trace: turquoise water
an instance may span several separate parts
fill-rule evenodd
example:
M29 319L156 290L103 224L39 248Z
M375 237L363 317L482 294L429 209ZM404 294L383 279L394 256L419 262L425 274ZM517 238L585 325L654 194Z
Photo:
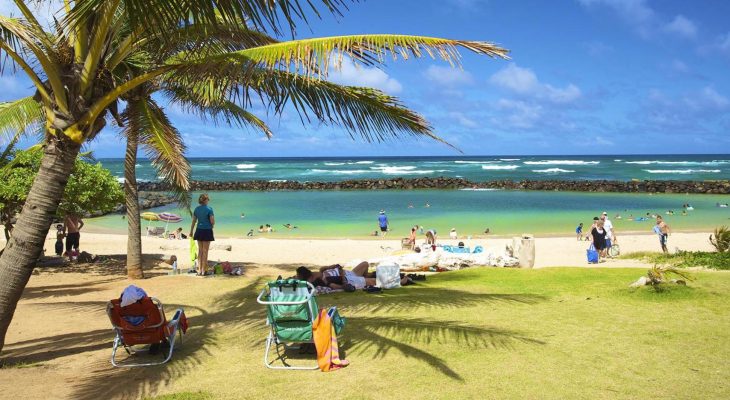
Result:
M191 159L193 179L211 181L280 180L313 181L337 181L349 179L439 176L462 177L473 181L539 179L594 180L606 179L627 181L632 179L675 180L730 180L730 155L726 154L710 155L662 155L550 156L494 156L350 158L237 158ZM157 181L157 173L147 161L140 160L137 169L137 179L145 181ZM101 159L102 164L119 178L123 177L123 159Z
M618 230L650 233L653 221L637 222L627 220L629 215L643 216L647 213L661 213L674 230L699 230L730 224L730 208L718 208L715 203L729 203L730 196L665 194L661 195L604 193L444 190L416 190L412 191L340 191L319 192L311 191L271 192L210 192L211 203L216 215L216 234L221 237L242 237L252 228L257 233L258 225L271 224L276 232L262 235L268 237L364 237L376 230L378 211L383 208L389 217L393 237L406 236L411 226L418 224L446 235L451 228L456 228L459 235L477 235L489 227L493 235L509 235L527 232L538 234L573 234L578 221L589 227L592 219L603 211L608 212ZM125 232L127 222L117 214L89 220L90 227L103 230ZM184 222L173 227L182 226L186 233L190 227L190 217L171 206L152 211L171 211L184 215ZM686 216L680 216L684 202L696 208ZM300 228L289 230L282 225L289 223ZM674 216L665 215L666 210L675 210ZM615 219L615 214L621 214L624 219Z

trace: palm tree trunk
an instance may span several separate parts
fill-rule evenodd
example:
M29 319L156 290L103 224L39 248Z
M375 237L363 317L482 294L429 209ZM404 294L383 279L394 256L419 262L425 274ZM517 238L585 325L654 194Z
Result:
M142 251L139 202L136 178L136 162L138 146L138 137L132 133L127 136L127 144L125 158L125 185L124 183L126 211L128 226L127 257L127 271L129 279L140 279L144 277L142 266Z
M11 236L0 259L0 352L4 344L6 334L18 302L37 262L42 253L46 237L57 211L58 206L63 196L65 187L74 165L80 146L59 133L57 136L51 136L46 144L40 167Z

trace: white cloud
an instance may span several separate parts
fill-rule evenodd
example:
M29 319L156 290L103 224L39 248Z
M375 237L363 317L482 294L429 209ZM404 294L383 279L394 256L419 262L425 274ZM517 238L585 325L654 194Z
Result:
M543 118L543 108L541 105L531 104L524 101L504 99L499 99L496 105L496 110L502 112L491 120L497 125L505 125L512 128L525 129L530 129L535 127L538 122Z
M495 85L502 88L520 95L526 96L561 104L571 103L579 99L582 95L581 91L577 86L572 83L563 88L559 88L549 84L545 84L540 82L536 74L530 68L522 68L511 62L511 64L497 72L490 77L490 82Z
M695 23L682 15L677 15L672 22L668 23L664 28L665 31L686 38L695 38L697 34L697 27Z
M459 112L452 112L448 114L454 119L462 126L468 128L475 128L479 125L478 124L477 122L465 116L463 113Z
M374 67L364 67L356 64L348 58L344 58L339 69L332 68L328 78L333 82L346 85L361 86L376 88L384 91L390 94L396 94L402 92L402 85L395 79L391 77L383 71Z
M463 85L473 83L473 78L470 73L459 68L437 66L431 65L424 73L427 79L443 86L450 86Z

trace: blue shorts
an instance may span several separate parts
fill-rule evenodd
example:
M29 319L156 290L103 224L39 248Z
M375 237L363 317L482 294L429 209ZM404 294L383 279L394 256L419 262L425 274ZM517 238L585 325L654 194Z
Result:
M612 240L610 239L606 239L606 248L611 248L612 246Z

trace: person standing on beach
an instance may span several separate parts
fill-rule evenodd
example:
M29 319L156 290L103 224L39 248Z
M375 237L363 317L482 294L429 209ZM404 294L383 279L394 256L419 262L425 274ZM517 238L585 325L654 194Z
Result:
M606 245L607 253L608 255L608 250L612 247L614 243L617 243L617 238L616 238L614 229L611 221L608 219L606 210L601 214L601 219L604 223L604 228L606 231Z
M379 214L378 219L379 227L383 237L387 235L389 224L387 217L385 214L384 210L381 210Z
M577 236L577 240L579 241L582 239L583 223L581 222L576 228L575 232Z
M667 244L668 237L670 229L668 225L664 222L662 216L656 216L656 224L654 228L653 227L654 232L658 235L660 243L662 250L665 254L668 253Z
M69 258L72 258L72 249L77 253L79 252L80 238L80 231L84 225L83 221L78 215L74 214L67 214L64 221L64 225L67 231L66 238L66 252Z
M214 211L208 204L210 200L208 194L201 194L199 198L199 206L195 208L191 225L190 234L198 243L198 276L204 276L208 265L208 253L210 242L214 241L213 228L215 224ZM197 228L193 231L197 224Z
M600 257L605 258L606 254L606 240L607 232L604 228L604 223L602 220L598 220L595 225L591 230L590 239L593 245L598 252Z

